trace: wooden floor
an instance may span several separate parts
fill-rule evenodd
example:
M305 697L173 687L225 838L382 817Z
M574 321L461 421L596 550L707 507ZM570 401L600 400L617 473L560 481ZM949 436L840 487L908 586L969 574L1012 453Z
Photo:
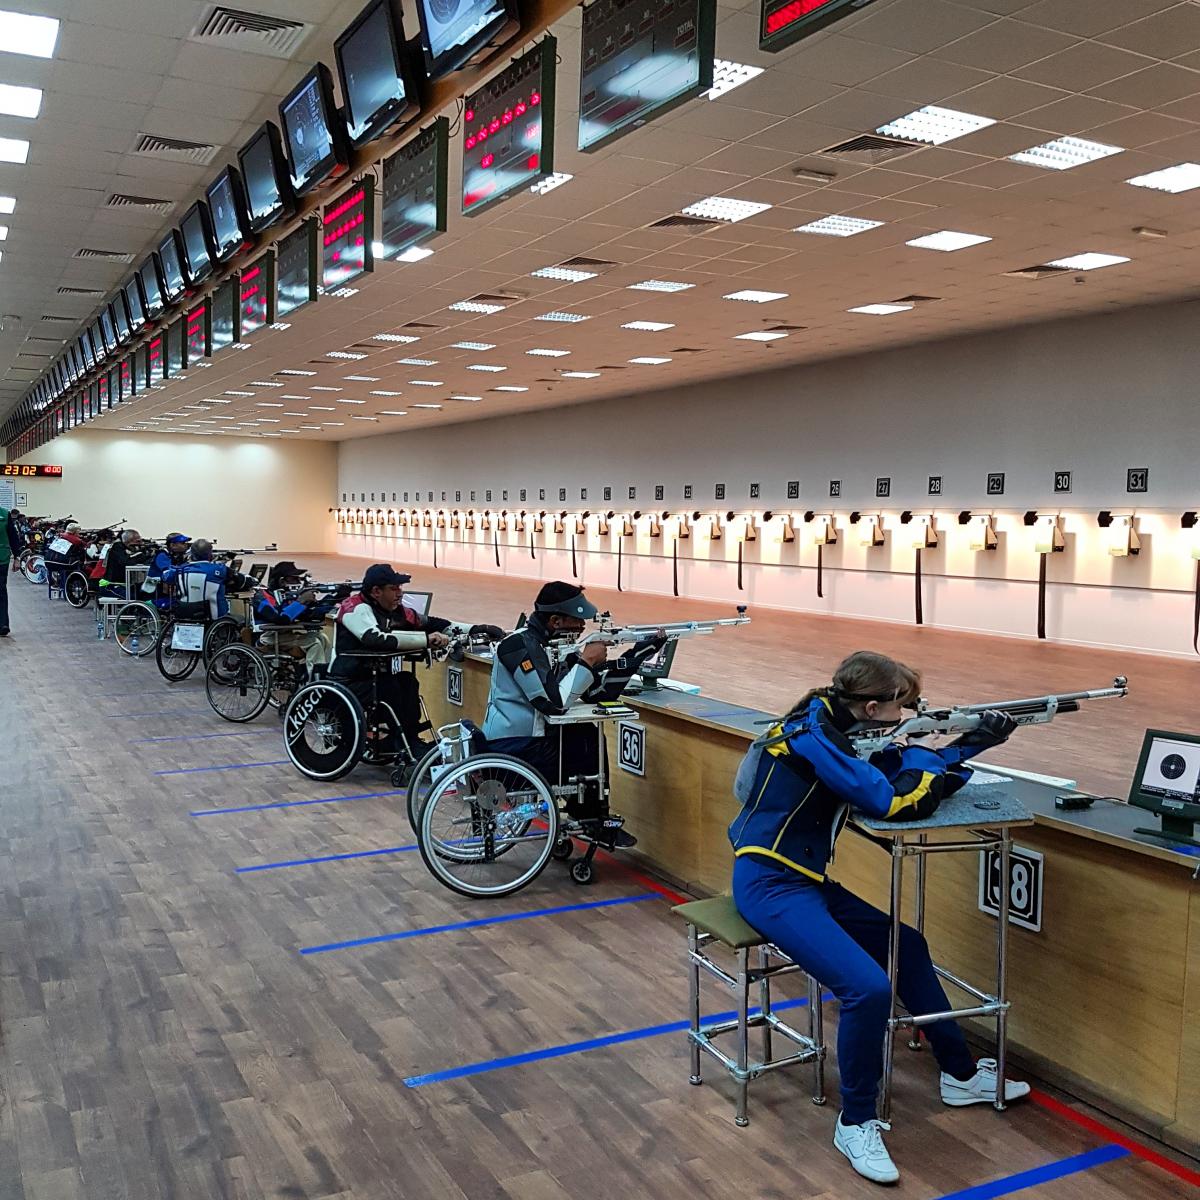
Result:
M651 1029L685 1015L681 929L646 881L607 864L592 889L575 888L554 864L531 889L505 901L473 905L435 886L412 850L241 873L236 868L409 846L407 825L384 775L363 768L333 786L311 785L284 764L277 723L269 715L247 728L225 725L207 708L200 679L169 687L150 661L133 662L95 639L91 620L13 579L13 635L0 643L0 1125L0 1200L260 1200L502 1200L722 1200L868 1197L879 1192L853 1175L829 1144L838 1103L816 1109L807 1101L807 1075L772 1075L752 1087L750 1128L734 1128L729 1086L711 1070L705 1088L689 1088L683 1036ZM927 664L936 694L1029 691L1017 660L1036 654L1039 688L1104 682L1117 657L960 638L963 654L950 669L936 655L946 635L767 616L710 666L689 647L685 674L725 678L720 694L774 708L862 637ZM1109 1139L1032 1103L1004 1114L941 1107L930 1055L902 1055L894 1132L888 1141L904 1173L897 1197L944 1197L1101 1149ZM1027 1194L1051 1200L1177 1197L1189 1187L1165 1170L1132 1153L1033 1187ZM515 617L518 588L438 573L438 608L470 617ZM306 955L304 948L509 914L629 898L633 901ZM412 1077L634 1031L648 1035L413 1087ZM1085 762L1106 748L1087 717L1072 736L1044 733ZM620 611L640 618L684 607L622 596ZM782 660L769 631L813 641ZM1184 680L1181 664L1151 662L1162 679ZM997 1196L1044 1178L1038 1174L985 1193ZM708 1012L729 1008L725 995L710 996ZM293 806L192 815L272 803ZM1160 699L1162 717L1185 706Z

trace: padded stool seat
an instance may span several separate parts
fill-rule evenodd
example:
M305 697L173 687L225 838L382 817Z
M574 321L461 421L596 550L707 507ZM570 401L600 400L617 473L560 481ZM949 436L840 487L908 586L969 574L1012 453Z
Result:
M690 1083L701 1084L700 1053L702 1049L722 1063L736 1083L735 1123L745 1127L749 1080L772 1070L810 1063L815 1065L813 1104L824 1104L824 1043L820 985L743 919L731 896L720 896L678 905L672 910L686 922L688 941L691 1072ZM807 981L807 1000L784 1001L784 1006L808 1005L808 1033L802 1033L783 1022L772 1009L771 978L789 973L802 973ZM724 983L734 992L737 1004L735 1019L704 1020L700 1013L700 970ZM727 972L705 952L714 945L735 954L736 973ZM762 1028L763 1059L749 1060L749 1029ZM777 1033L794 1043L795 1051L777 1059L773 1054L772 1034ZM736 1057L729 1056L716 1043L716 1038L727 1033L736 1033ZM758 987L759 1008L751 1013L749 1006L750 990ZM752 950L756 950L757 966L749 965Z

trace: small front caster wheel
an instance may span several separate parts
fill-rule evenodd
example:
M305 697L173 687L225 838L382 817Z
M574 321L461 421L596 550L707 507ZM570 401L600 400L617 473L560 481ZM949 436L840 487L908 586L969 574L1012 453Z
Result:
M579 859L571 865L570 872L573 879L577 884L583 885L590 884L593 878L593 869L591 864L583 859Z
M551 852L551 857L558 861L565 862L569 860L573 854L574 848L573 840L569 837L564 837L556 842Z

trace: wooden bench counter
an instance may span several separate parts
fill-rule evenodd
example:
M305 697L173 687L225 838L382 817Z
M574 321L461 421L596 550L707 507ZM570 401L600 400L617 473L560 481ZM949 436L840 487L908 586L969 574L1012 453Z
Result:
M1154 823L1153 815L1105 800L1079 813L1063 813L1052 806L1056 788L1020 779L1014 784L1037 822L1019 835L1017 844L1044 855L1042 931L1012 927L1008 985L1013 1005L1009 1026L1012 1050L1048 1079L1183 1151L1200 1157L1200 884L1196 878L1200 858L1135 835L1134 826ZM728 890L732 857L725 830L737 812L731 781L748 742L762 730L768 714L705 696L658 690L626 697L645 729L644 776L618 769L610 741L613 810L624 815L640 843L634 854L649 868L696 895ZM974 855L935 855L929 867L925 931L938 961L966 979L990 978L995 943L993 918L978 909L980 860ZM491 660L469 656L462 666L462 707L447 702L447 663L421 672L422 692L435 726L467 717L483 721ZM872 844L847 832L839 841L832 875L882 909L888 908L889 859Z

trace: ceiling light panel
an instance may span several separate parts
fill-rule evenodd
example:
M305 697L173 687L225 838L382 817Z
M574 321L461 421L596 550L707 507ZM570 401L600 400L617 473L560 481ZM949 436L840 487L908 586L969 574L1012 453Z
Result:
M538 278L546 278L566 282L579 282L598 277L597 273L555 266L540 269L531 273L531 277Z
M763 342L767 342L786 337L788 335L782 332L762 331L753 331L735 336L735 340L746 340Z
M420 338L416 336L387 333L382 333L371 336L370 340L375 340L388 343L399 344L410 344L420 340Z
M477 351L488 351L496 348L495 344L475 341L462 341L451 344L451 348L454 348Z
M673 293L679 292L693 288L694 284L681 282L650 279L628 286L627 290L654 291L654 292Z
M380 377L367 376L363 375L351 375L343 377L346 381L359 382L380 382Z
M394 261L412 263L421 261L433 255L434 251L430 248L418 246L412 246L402 251L396 255Z
M736 223L766 211L773 206L767 203L739 200L726 197L708 197L681 209L682 215L730 223Z
M444 386L443 381L417 380L410 380L409 382L411 386L432 387L439 387Z
M839 237L849 237L881 226L883 222L841 215L831 215L792 229L794 232Z
M1200 164L1187 162L1144 175L1128 179L1126 182L1135 186L1176 194L1192 190L1200 186Z
M16 205L16 198L6 195L0 195L0 214L10 214L14 213Z
M43 94L41 88L0 83L0 114L31 119L39 115ZM5 51L10 48L1 41L0 45Z
M562 378L581 379L590 379L600 377L600 372L574 371L561 371Z
M496 392L502 392L515 393L526 392L530 389L526 387L513 385L502 385L495 388L491 389Z
M422 358L404 358L400 360L396 360L397 365L411 365L424 366L437 365L438 360L434 360Z
M507 367L493 364L472 364L467 366L467 370L484 373L497 373L507 370Z
M913 306L908 304L875 303L853 308L846 310L853 313L872 315L889 315L911 310Z
M1009 156L1010 161L1052 170L1066 170L1123 152L1123 148L1072 137L1063 137Z
M367 357L366 353L347 351L330 351L321 356L327 358L343 360L360 360Z
M6 52L44 58L53 57L60 26L58 19L9 11L0 11L0 46Z
M671 323L648 321L633 321L622 325L621 328L629 330L659 332L675 328L675 325Z
M580 314L560 311L552 311L540 315L533 319L540 321L567 323L578 323L590 319L589 316Z
M665 357L639 357L628 360L631 364L642 365L660 365L672 362L671 358Z
M718 58L714 60L713 87L700 95L710 101L715 100L763 73L764 68L739 63Z
M393 398L404 394L398 391L386 390L374 390L369 393L373 396L389 398Z
M301 377L308 377L317 375L315 371L300 369L282 369L273 373L277 375Z
M1094 252L1087 252L1052 261L1046 265L1069 270L1086 271L1129 262L1130 258L1126 257Z
M466 300L451 304L448 308L453 311L460 311L486 315L490 315L504 310L505 304L486 303Z
M437 403L415 403L410 407L421 409L440 410L443 406Z
M992 241L990 237L955 231L943 230L910 240L905 244L911 247L946 252L951 252Z
M539 195L543 195L561 186L574 178L573 174L557 172L549 175L539 180L530 187L530 192Z
M27 140L0 137L0 162L5 162L17 164L23 164L27 162L30 144Z
M480 402L482 397L473 395L459 394L453 394L448 398L455 401L468 402Z
M528 356L547 357L560 357L569 355L570 351L558 349L538 348L533 348L525 352Z
M760 303L765 303L780 299L786 298L789 294L750 289L746 289L734 293L726 294L723 298L727 300Z
M950 109L929 105L877 128L876 132L883 135L935 145L940 145L997 123L994 119Z

